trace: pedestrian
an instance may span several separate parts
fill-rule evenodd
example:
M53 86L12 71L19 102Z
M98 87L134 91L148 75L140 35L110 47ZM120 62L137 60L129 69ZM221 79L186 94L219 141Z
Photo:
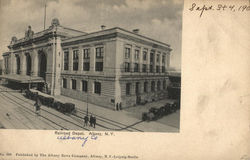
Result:
M117 102L116 107L117 112L119 109L119 104Z
M119 108L121 111L122 109L122 105L120 101Z
M89 125L88 124L89 119L87 114L84 118L84 127Z
M36 114L39 115L40 115L40 112L41 102L38 96L36 96L36 101L34 105L35 106Z
M91 114L90 119L90 126L93 127L93 116Z
M93 126L95 129L96 122L96 118L97 117L93 116Z

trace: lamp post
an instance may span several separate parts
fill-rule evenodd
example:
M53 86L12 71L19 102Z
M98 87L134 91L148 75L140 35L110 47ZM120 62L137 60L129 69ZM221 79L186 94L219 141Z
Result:
M87 90L87 117L88 115L88 89ZM89 78L89 76L87 76L87 88L88 88Z

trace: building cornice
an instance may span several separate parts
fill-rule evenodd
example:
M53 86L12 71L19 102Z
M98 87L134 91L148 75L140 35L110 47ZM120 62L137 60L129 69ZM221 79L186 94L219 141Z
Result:
M104 40L114 38L120 38L129 40L134 42L139 43L150 46L153 48L163 49L166 50L171 51L170 45L157 41L151 39L140 35L138 35L120 28L114 28L106 30L97 32L96 32L80 36L66 39L62 41L62 47L74 45L78 45L84 43L96 41L100 40Z

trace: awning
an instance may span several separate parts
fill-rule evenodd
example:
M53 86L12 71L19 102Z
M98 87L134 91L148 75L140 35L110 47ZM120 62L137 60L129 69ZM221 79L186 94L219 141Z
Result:
M21 83L41 83L45 82L43 78L42 77L34 76L23 75L13 74L8 74L4 75L1 75L0 78L2 79L6 79L10 81Z

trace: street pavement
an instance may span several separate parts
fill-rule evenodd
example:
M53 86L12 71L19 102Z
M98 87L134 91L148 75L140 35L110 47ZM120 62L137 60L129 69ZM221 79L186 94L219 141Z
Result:
M94 114L97 119L97 124L96 128L90 127L91 126L84 127L83 122L83 118L86 114L87 107L87 103L67 97L61 95L54 97L58 100L65 102L70 102L75 104L77 109L76 116L63 114L51 108L42 105L41 115L37 116L34 111L34 106L33 106L35 102L24 97L21 93L15 92L2 92L0 95L0 128L15 129L37 129L58 130L62 129L79 130L105 131L109 130L114 131L124 131L128 132L133 131L156 132L179 132L179 127L180 111L164 117L156 121L147 122L141 121L141 116L142 112L148 111L151 106L160 106L169 100L164 100L156 102L149 103L143 106L132 107L118 111L106 108L91 104L88 104L88 110L89 115Z

